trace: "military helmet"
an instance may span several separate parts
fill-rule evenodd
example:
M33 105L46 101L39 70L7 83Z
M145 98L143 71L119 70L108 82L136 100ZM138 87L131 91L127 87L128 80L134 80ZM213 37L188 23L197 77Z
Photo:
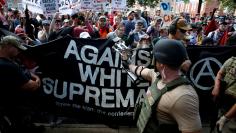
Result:
M155 45L153 51L154 59L160 63L168 65L174 67L178 67L188 58L186 49L183 44L179 41L171 39L160 39Z

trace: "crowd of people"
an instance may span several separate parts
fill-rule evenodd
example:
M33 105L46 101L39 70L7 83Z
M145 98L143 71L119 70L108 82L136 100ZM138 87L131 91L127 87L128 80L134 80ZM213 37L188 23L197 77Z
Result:
M127 58L123 55L123 66L139 76L141 76L152 83L151 87L148 89L144 104L141 109L137 123L138 128L140 132L145 133L153 132L170 133L180 132L185 133L200 133L202 126L199 111L199 100L197 94L183 73L188 71L191 64L185 47L189 45L210 46L217 46L234 45L236 34L234 23L234 17L229 15L221 16L217 16L213 14L203 14L201 17L198 13L193 18L187 13L181 13L177 15L162 15L161 10L156 10L155 15L151 16L147 11L133 10L126 12L115 11L111 13L96 13L89 11L76 12L72 14L65 14L55 13L51 18L47 17L42 14L33 14L27 9L23 12L16 9L2 9L0 12L0 27L14 33L19 37L8 36L2 38L0 44L0 86L4 88L10 88L14 90L20 89L26 91L34 91L38 89L41 83L39 77L32 73L26 72L22 68L14 59L19 53L27 48L18 41L19 38L27 45L35 46L40 45L64 36L69 35L75 38L102 39L107 39L116 42L122 40L130 48L140 48L153 47L154 66L158 73L152 69L146 68L142 66L136 66L130 63ZM228 118L235 118L235 105L229 112L221 117L217 123L221 131ZM218 81L216 79L216 84L212 94L217 97L219 91ZM151 117L155 117L153 128L150 121ZM16 132L19 127L17 127L20 122L16 122L16 128L11 132ZM155 90L160 90L162 95L156 96L159 92ZM14 111L10 116L15 117L16 113ZM234 73L232 80L235 81L235 68ZM220 71L227 72L223 67ZM232 93L235 93L235 89L232 89ZM4 97L4 93L0 96ZM217 79L222 78L217 76Z
M26 41L27 44L34 45L38 45L55 39L60 36L64 36L68 34L73 37L80 38L104 39L109 38L108 33L114 32L121 38L126 41L126 45L133 48L142 40L148 40L149 44L155 44L158 40L168 38L168 34L172 31L169 30L173 22L177 18L183 18L191 25L191 29L182 31L185 35L185 37L181 39L185 45L204 45L208 46L227 45L232 45L236 35L235 32L235 21L232 15L219 16L205 13L201 16L197 13L193 18L187 13L183 13L172 15L164 14L158 9L152 17L148 11L142 11L137 9L126 12L117 11L100 13L88 11L75 12L71 14L67 14L55 13L51 18L47 17L42 14L34 14L28 10L23 12L16 9L10 9L6 10L2 9L0 13L0 26L3 28L15 33L21 38ZM207 27L213 27L211 31L207 30ZM85 37L83 32L87 32ZM213 19L215 23L212 23Z

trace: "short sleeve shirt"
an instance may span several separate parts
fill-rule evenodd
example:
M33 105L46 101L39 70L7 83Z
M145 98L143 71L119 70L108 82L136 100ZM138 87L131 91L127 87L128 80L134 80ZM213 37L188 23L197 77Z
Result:
M161 123L168 124L177 124L180 131L188 132L192 132L196 131L201 130L202 127L200 118L199 109L199 101L198 96L194 89L191 85L181 85L176 88L170 91L165 93L161 98L158 104L157 111L157 118L159 121L161 125ZM153 70L150 70L147 74L147 76L152 77L152 81L153 83L157 75ZM147 99L150 94L149 95L150 91L148 91L147 94Z

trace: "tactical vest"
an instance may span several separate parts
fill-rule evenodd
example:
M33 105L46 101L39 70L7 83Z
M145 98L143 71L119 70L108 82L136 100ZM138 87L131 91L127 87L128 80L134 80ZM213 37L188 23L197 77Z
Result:
M157 88L157 83L160 79L161 78L157 78L153 84L149 87L150 93L151 91L151 96L154 100L153 104L151 106L148 100L148 98L145 98L144 102L142 103L142 107L138 118L137 125L138 129L140 133L180 133L180 131L178 129L178 125L176 124L159 124L159 123L156 116L157 111L156 110L157 106L162 95L168 91L169 91L179 86L180 85L186 84L190 84L190 83L187 79L183 77L180 77L176 79L167 84L166 85L162 90L161 88L161 90Z
M226 83L225 93L236 98L236 57L232 57L229 59L232 59L230 63L228 64L230 65L225 66L225 75L223 79Z

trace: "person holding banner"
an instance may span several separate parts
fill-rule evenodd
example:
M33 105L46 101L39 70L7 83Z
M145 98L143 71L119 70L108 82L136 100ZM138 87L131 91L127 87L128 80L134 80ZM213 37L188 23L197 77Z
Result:
M223 133L235 133L236 131L236 57L232 57L227 60L224 63L220 70L219 70L215 79L215 83L214 87L212 91L212 96L213 94L214 99L221 97L217 103L221 103L221 105L217 105L220 107L221 114L223 114L220 118L216 123L216 124L218 127L219 131L220 131Z
M18 54L22 51L28 49L24 46L23 46L17 38L13 36L6 36L1 39L0 44L0 86L1 90L0 95L0 107L1 115L4 114L8 117L9 122L11 123L10 128L11 129L13 133L20 132L28 133L29 132L37 132L33 130L33 123L29 120L29 116L30 112L27 107L24 106L29 104L29 99L31 93L28 93L38 90L41 84L40 79L39 77L23 68L20 64L16 63L15 59Z
M154 57L155 61L155 70L159 70L157 74L153 69L146 68L142 66L136 66L130 63L130 62L125 51L122 55L122 60L123 67L128 69L135 74L151 82L152 84L148 89L146 93L146 97L142 104L141 109L142 110L138 111L138 107L136 112L140 112L139 114L135 113L135 116L138 116L137 121L137 126L140 133L180 133L178 132L187 133L200 133L201 129L201 123L199 111L199 101L198 96L194 89L186 78L180 74L180 70L181 64L188 58L187 53L185 47L178 41L171 39L163 39L158 41L154 47L153 52Z

